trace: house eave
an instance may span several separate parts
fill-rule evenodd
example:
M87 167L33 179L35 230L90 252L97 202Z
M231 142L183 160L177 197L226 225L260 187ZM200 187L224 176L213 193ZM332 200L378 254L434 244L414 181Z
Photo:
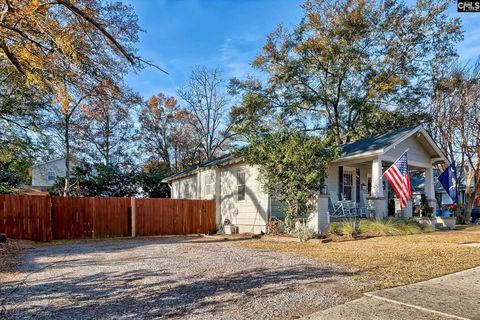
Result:
M190 171L186 172L182 174L176 175L169 177L166 178L161 181L163 183L170 183L177 180L185 178L190 176L195 175L200 171L202 171L217 167L225 166L242 162L246 161L244 157L237 157L225 161L223 162L202 167L201 165L198 167Z
M336 163L346 161L353 160L357 160L364 159L380 155L382 155L384 152L383 148L378 150L373 151L369 151L353 155L342 157L339 158L332 161L332 163Z

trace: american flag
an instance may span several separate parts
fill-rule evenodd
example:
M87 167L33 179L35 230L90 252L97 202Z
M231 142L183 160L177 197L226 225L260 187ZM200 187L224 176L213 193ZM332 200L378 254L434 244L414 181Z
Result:
M410 180L410 176L408 171L407 152L404 152L397 160L392 166L388 168L384 174L394 189L398 198L400 198L401 202L401 208L406 207L408 199L412 198L412 192Z

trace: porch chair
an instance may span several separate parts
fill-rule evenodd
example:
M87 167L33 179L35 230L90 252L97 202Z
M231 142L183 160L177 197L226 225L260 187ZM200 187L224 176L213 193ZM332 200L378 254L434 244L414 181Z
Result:
M362 193L362 201L363 201L361 210L359 210L361 216L365 216L367 218L374 218L375 216L375 209L372 203L367 198L368 195L366 193Z
M329 197L331 204L330 216L333 217L343 217L345 216L342 202L338 200L338 196L337 193L333 192L331 192Z
M358 204L352 201L346 200L345 201L341 201L342 205L342 208L344 212L345 216L350 217L354 217L358 215L359 213L359 209Z

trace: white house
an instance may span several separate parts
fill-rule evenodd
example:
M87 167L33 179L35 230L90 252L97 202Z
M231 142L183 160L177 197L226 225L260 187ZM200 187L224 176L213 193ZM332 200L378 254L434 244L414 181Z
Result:
M65 157L61 157L47 161L47 162L35 165L32 168L32 187L53 187L56 177L65 177L66 173Z
M447 162L445 157L422 125L413 127L405 128L366 138L339 146L342 151L341 157L332 162L328 170L328 177L325 182L327 194L333 194L340 199L361 203L365 198L373 205L376 217L380 218L397 213L394 207L387 205L394 200L394 194L382 173L403 153L407 150L409 170L423 171L424 181L423 187L430 206L436 207L433 167L438 164ZM217 222L219 226L227 219L239 227L239 231L258 233L266 231L266 225L270 217L282 215L280 208L281 204L266 193L258 179L258 167L250 165L241 158L226 155L182 171L164 180L172 188L172 198L197 199L212 199L216 201ZM324 227L329 220L328 213L328 196L319 195L318 210L318 222ZM411 214L411 210L406 210L407 214Z

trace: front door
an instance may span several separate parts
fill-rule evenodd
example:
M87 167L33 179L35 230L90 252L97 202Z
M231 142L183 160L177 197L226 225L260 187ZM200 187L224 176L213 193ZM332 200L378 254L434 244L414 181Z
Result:
M387 192L388 210L388 216L395 216L395 191L390 185L388 182L383 182L386 183Z

